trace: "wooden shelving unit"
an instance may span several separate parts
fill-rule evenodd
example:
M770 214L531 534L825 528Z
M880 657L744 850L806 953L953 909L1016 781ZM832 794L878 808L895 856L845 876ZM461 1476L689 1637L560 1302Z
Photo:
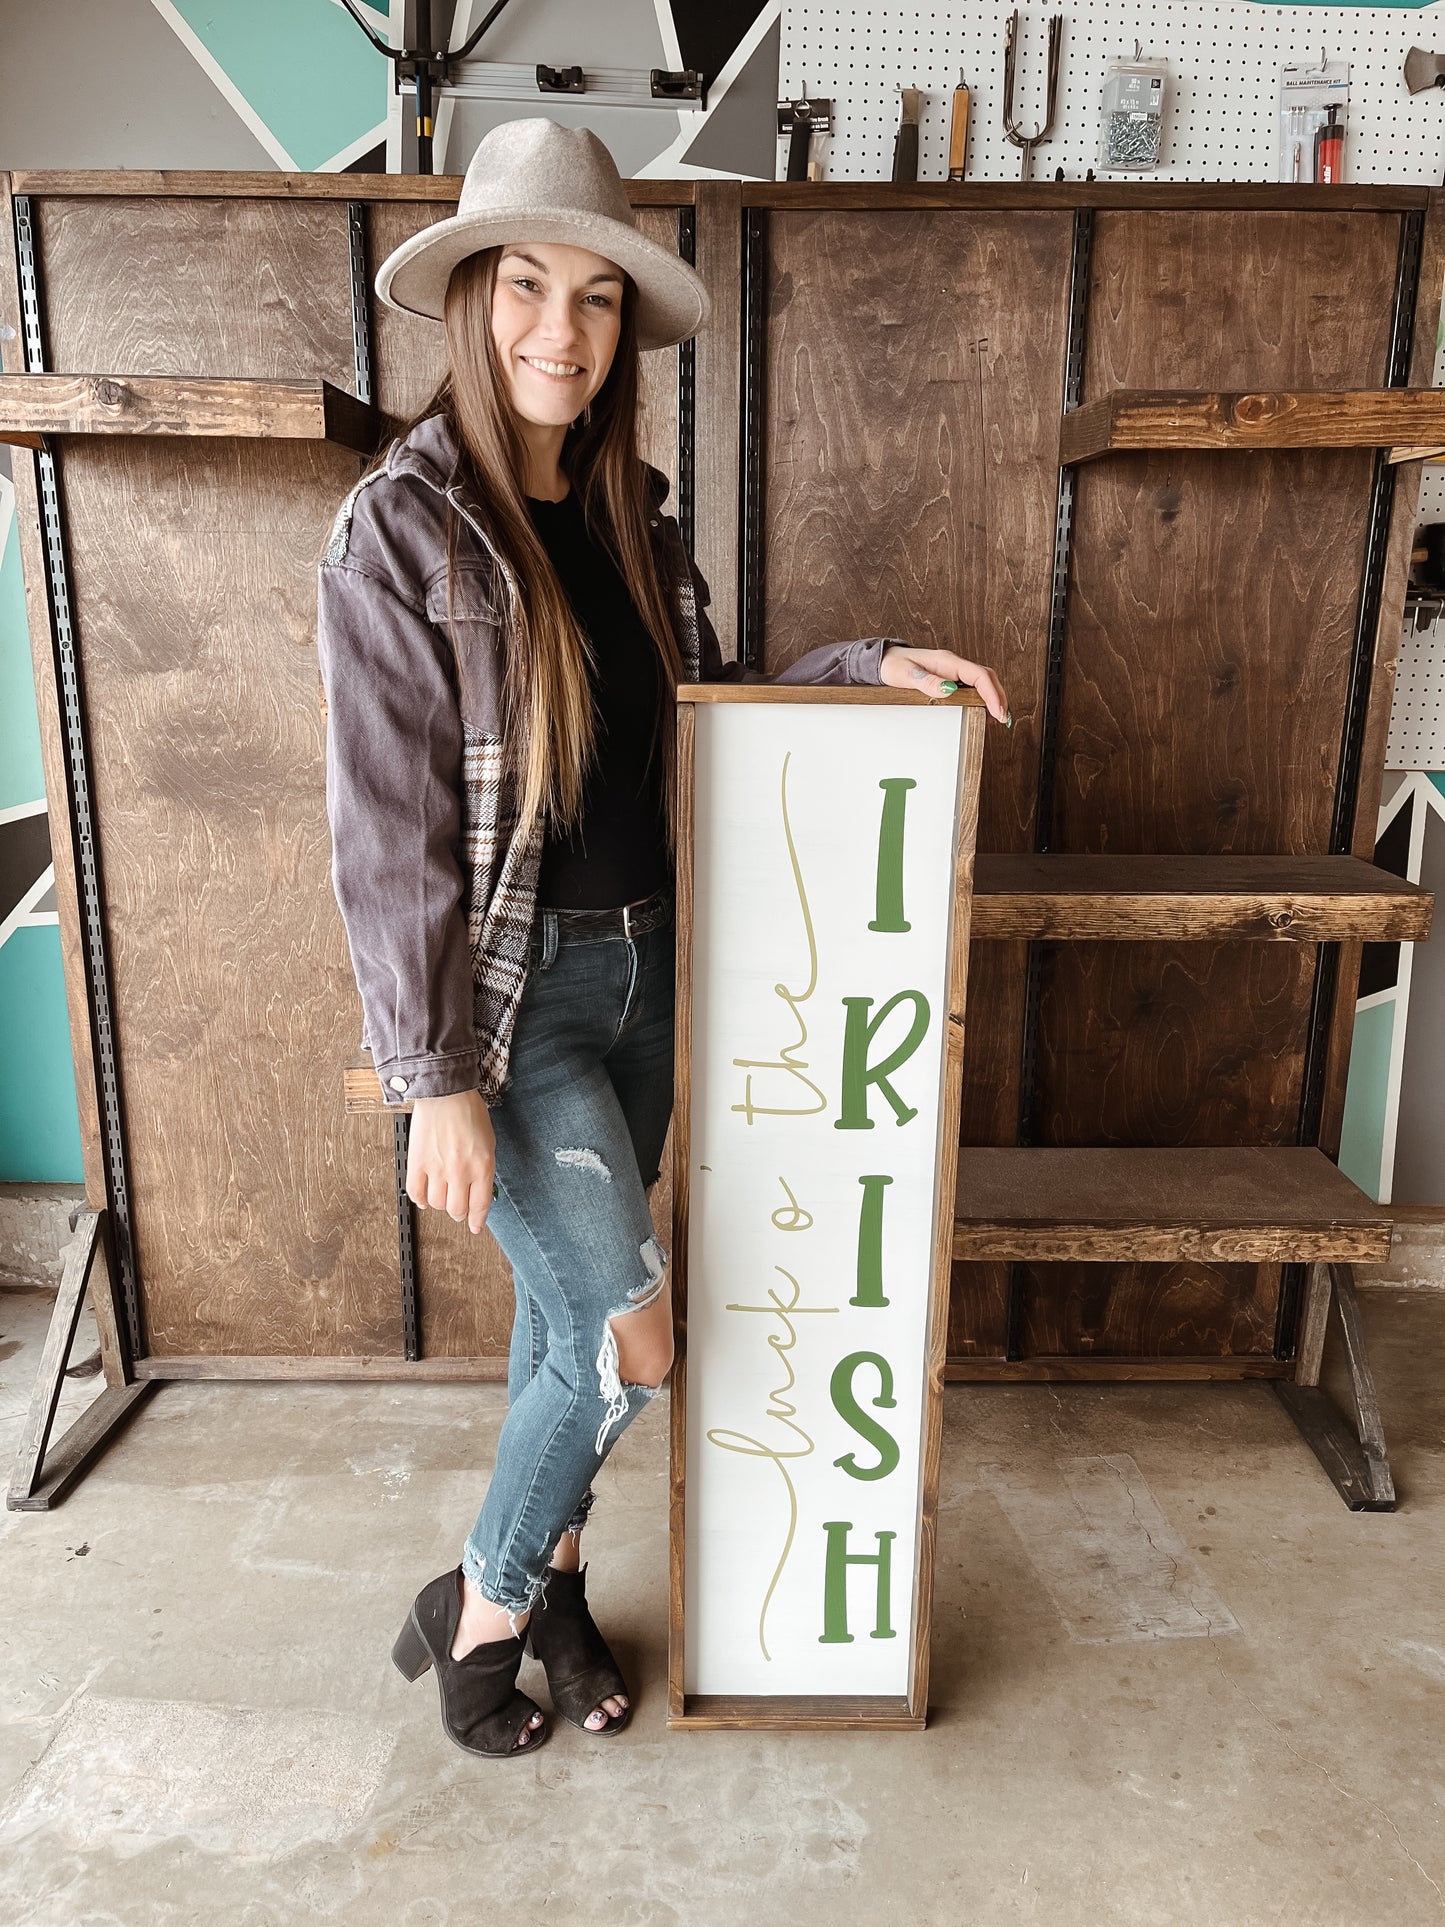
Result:
M323 379L275 380L81 374L0 374L0 441L34 449L43 449L47 437L97 435L232 438L326 441L368 456L378 447L385 420L375 408Z
M1263 450L1360 447L1390 449L1392 460L1412 460L1445 446L1445 389L1399 389L1372 391L1216 393L1115 390L1064 414L1058 455L1061 467L1081 464L1113 452L1186 450Z
M1018 1148L966 1148L960 1152L953 1256L977 1263L1243 1263L1308 1267L1297 1356L1151 1360L1150 1376L1270 1379L1352 1509L1390 1509L1394 1494L1349 1266L1387 1256L1393 1220L1311 1145L1053 1148L1026 1144ZM1434 901L1428 893L1352 855L1276 856L1037 855L977 856L972 938L1047 943L1282 941L1321 944L1422 941L1429 935ZM1059 433L1059 465L1065 470L1120 452L1378 450L1387 465L1445 454L1445 390L1399 386L1383 390L1180 392L1119 388L1065 410ZM1133 1360L1074 1354L958 1360L948 1369L955 1378L1113 1378L1133 1376ZM1354 1401L1349 1425L1318 1387L1325 1331L1332 1305L1338 1309Z
M1430 389L1445 246L1445 189L1204 183L747 183L633 183L642 230L693 258L715 301L694 352L644 357L648 459L668 470L724 642L764 674L875 616L942 642L967 624L1010 692L1018 727L989 745L979 803L981 844L1050 854L977 858L961 1136L1007 1156L998 1208L964 1200L958 1235L995 1250L1060 1248L1044 1198L1097 1259L958 1259L951 1308L951 1377L1278 1380L1323 1460L1333 1451L1313 1382L1324 1313L1338 1306L1354 1370L1348 1265L1379 1229L1352 1190L1323 1226L1289 1216L1285 1149L1328 1163L1339 1142L1360 944L1421 941L1431 901L1370 862L1414 520L1410 461L1445 445L1445 394ZM0 323L7 332L0 410L15 469L89 1205L101 1213L116 1316L108 1386L179 1377L503 1378L515 1296L501 1260L404 1192L406 1118L346 1119L334 1080L346 1064L346 1108L383 1110L372 1063L357 1053L345 938L331 904L313 659L314 553L364 457L445 371L439 330L373 302L367 267L456 202L457 178L129 171L0 175ZM1202 1181L1212 1150L1242 1140L1278 1223L1235 1222ZM1281 1252L1267 1264L1138 1258L1258 1233ZM1097 1148L1096 1195L1064 1203L1053 1146ZM214 1113L217 1090L244 1095L200 1151L155 1121ZM1160 849L1349 852L1331 856L1056 855ZM1176 1147L1151 1193L1132 1145ZM242 1181L249 1217L242 1277L228 1200ZM284 284L288 305L262 317L246 291ZM180 944L201 902L220 942Z

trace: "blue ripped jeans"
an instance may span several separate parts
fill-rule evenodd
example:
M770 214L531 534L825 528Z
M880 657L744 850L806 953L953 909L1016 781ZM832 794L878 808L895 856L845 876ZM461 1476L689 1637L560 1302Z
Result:
M582 1528L592 1505L591 1481L621 1432L659 1388L621 1380L612 1316L640 1309L667 1288L666 1253L655 1237L645 1190L656 1178L673 1102L674 930L672 920L635 936L572 937L554 911L537 909L531 962L514 1024L508 1089L489 1109L496 1136L496 1193L486 1221L513 1268L516 1305L508 1372L509 1410L500 1432L494 1474L462 1556L463 1571L485 1597L515 1614L529 1610L545 1587L549 1556L564 1530Z

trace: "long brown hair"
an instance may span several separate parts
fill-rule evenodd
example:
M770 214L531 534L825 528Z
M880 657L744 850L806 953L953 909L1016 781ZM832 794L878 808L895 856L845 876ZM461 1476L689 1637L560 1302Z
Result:
M520 589L500 627L504 647L503 718L505 757L518 788L520 829L527 831L542 812L560 828L578 821L585 778L595 747L595 718L590 693L591 653L525 503L526 451L492 332L491 313L501 246L493 246L466 257L452 270L443 304L449 370L425 404L396 431L402 438L425 417L443 412L458 450L458 480L483 513L489 538ZM660 697L652 754L662 747L668 840L673 843L674 741L669 726L682 661L648 537L649 506L637 438L639 380L635 282L624 274L620 334L609 374L591 404L589 421L574 420L563 444L559 465L577 495L590 533L613 557L658 653ZM447 609L450 635L460 519L447 500ZM390 441L371 459L367 472L385 462ZM497 593L509 599L508 583L501 581Z

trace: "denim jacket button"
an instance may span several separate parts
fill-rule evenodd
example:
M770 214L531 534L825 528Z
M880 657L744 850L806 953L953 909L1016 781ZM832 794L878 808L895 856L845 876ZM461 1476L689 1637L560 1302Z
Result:
M391 1089L399 1093L404 1093L408 1087L408 1079L396 1074L389 1079L389 1085Z

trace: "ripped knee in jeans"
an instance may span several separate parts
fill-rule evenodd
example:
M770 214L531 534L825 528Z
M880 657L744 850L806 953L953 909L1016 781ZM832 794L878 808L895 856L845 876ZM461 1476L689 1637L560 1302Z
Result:
M647 1275L629 1291L627 1303L608 1313L604 1321L602 1345L596 1360L600 1394L608 1406L597 1438L597 1451L601 1454L608 1431L629 1412L629 1391L647 1400L660 1390L673 1359L672 1315L670 1297L666 1290L667 1255L654 1235L649 1237L639 1249Z

